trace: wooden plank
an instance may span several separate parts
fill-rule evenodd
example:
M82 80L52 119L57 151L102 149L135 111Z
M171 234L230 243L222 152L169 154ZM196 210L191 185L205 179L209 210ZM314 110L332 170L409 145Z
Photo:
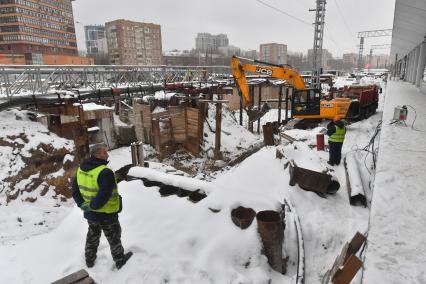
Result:
M365 242L366 238L364 235L358 232L354 235L354 236L349 244L348 253L348 255L354 254L355 255Z
M351 255L345 263L344 266L337 271L332 280L332 284L350 284L350 283L358 271L362 266L362 261L357 257L353 255Z
M198 129L198 124L194 123L189 123L188 122L187 127L193 129Z
M198 121L199 119L198 118L194 119L189 118L188 120L187 118L187 123L192 123L190 124L198 125Z
M52 283L53 284L69 284L74 283L87 277L89 277L89 275L87 271L83 269L68 275Z
M173 128L180 128L184 129L185 127L185 121L176 121L172 120L172 124Z
M194 108L188 107L185 109L189 112L196 113L198 113L198 108Z

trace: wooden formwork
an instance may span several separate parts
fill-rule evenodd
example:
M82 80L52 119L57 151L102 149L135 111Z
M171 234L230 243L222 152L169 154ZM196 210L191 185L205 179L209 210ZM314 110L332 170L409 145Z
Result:
M204 121L203 109L194 108L183 106L170 106L167 111L152 113L149 106L147 105L143 107L142 116L143 121L142 126L144 130L144 137L145 141L153 146L159 153L161 159L174 152L180 144L181 145L190 152L195 155L199 154L201 149L200 145L203 140L203 119Z

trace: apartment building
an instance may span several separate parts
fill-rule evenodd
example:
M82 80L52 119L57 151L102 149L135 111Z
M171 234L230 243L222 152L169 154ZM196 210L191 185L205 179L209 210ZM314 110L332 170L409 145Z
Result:
M329 61L332 59L333 59L333 55L326 49L322 49L322 57L321 62L322 60L322 66L319 66L324 69L329 69L330 67ZM311 67L313 66L313 61L314 51L313 49L309 49L307 59L308 57L308 61Z
M266 62L276 64L287 64L287 45L283 44L273 43L268 43L266 44L260 44L260 60Z
M150 23L144 23L125 20L120 19L106 23L105 26L107 41L108 53L110 64L117 65L159 65L163 64L162 51L161 28L162 26Z
M356 53L344 53L343 56L343 63L346 64L350 64L354 66L358 65L357 64L358 58L358 54Z
M376 55L368 56L368 59L365 61L363 62L368 62L368 63L370 66L370 68L386 68L389 66L390 62L390 60L389 55L385 54L380 54Z
M196 50L201 51L216 52L218 51L220 47L226 47L229 45L229 41L227 36L228 35L224 34L213 35L209 33L198 33L196 38L195 41Z
M0 0L0 53L5 54L28 54L69 55L74 56L78 54L76 40L72 7L71 0L40 0L36 1L26 0Z
M106 35L105 30L105 26L101 25L86 25L88 26L84 26L85 38L86 47L88 56L95 56L99 54L104 54L108 53Z

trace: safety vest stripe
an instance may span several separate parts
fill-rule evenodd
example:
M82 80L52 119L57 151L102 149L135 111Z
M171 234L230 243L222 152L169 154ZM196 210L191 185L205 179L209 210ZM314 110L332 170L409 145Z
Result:
M89 200L93 200L96 196L97 195L92 196L81 193L82 197L85 199ZM118 196L119 196L117 192L113 192L111 196L111 198L118 198Z
M81 194L84 200L85 198L85 201L90 201L94 199L96 197L94 196L89 196L82 193Z
M83 185L79 185L80 190L88 191L89 192L93 192L97 193L99 191L95 188L91 188Z

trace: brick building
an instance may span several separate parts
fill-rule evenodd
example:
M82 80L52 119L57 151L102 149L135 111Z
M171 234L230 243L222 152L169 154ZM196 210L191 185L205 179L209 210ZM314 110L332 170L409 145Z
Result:
M109 58L110 64L119 65L159 65L163 64L162 51L161 26L150 23L144 23L125 20L121 19L105 23L105 25Z
M76 40L71 0L40 0L35 2L26 0L2 0L0 3L0 53L36 53L47 54L78 55Z
M90 64L90 59L86 59L78 56L72 6L72 0L0 0L0 54L4 54L3 58L9 58L12 60L6 60L5 64L22 64L13 59L25 57L25 64L63 64L75 62L80 62L74 64ZM48 56L48 62L45 62L45 56Z

